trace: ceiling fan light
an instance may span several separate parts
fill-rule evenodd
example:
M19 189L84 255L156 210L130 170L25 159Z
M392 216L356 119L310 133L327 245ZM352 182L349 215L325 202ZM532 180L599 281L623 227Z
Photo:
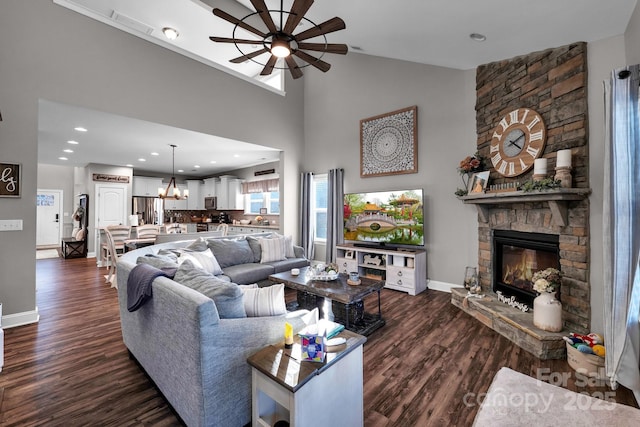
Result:
M170 40L175 40L179 36L179 32L175 29L170 27L163 27L162 31L166 38Z
M288 43L284 40L274 40L271 45L271 49L270 50L273 55L279 58L284 58L290 55L291 51Z

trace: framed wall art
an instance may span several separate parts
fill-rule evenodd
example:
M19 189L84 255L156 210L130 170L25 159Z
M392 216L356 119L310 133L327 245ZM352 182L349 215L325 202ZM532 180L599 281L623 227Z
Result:
M487 186L488 181L490 172L488 171L484 171L482 172L478 172L473 174L473 175L469 181L468 194L479 194L484 192Z
M21 164L7 163L0 163L0 197L6 197L21 198Z
M417 150L417 105L407 108L360 120L360 143L361 165L361 177L370 177L414 173L418 173Z

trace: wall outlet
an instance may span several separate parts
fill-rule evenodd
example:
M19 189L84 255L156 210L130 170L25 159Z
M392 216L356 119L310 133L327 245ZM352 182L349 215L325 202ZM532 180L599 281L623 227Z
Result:
M23 220L19 219L15 219L17 220L0 220L0 231L18 231L23 230Z

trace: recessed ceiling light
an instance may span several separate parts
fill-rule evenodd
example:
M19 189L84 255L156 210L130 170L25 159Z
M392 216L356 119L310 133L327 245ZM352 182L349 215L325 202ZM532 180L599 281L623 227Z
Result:
M179 36L179 32L175 29L171 27L163 27L162 31L167 39L171 40L175 40Z
M211 160L210 163L213 164L217 163L217 161L213 160Z
M363 51L363 49L359 46L357 46L351 45L350 48L355 51Z
M87 129L83 127L76 127L73 129L79 132L87 132Z
M241 156L238 154L234 154L233 156L234 158L238 158Z
M159 154L160 153L154 152L149 153L153 156L158 156Z
M124 166L129 167L130 167L130 168L135 166L131 164L127 164Z
M200 165L194 165L194 168L198 169L199 167L200 169Z
M146 162L146 159L144 158L139 158L138 161L142 162Z
M64 160L65 161L69 159L66 157L58 157L59 160Z
M67 143L70 144L77 145L80 143L74 140L68 140Z
M63 152L68 153L73 153L74 151L70 149L64 149Z
M468 36L473 40L478 42L482 42L486 40L486 36L482 34L476 33L472 33Z
M183 173L185 171L181 169L178 170L179 173Z

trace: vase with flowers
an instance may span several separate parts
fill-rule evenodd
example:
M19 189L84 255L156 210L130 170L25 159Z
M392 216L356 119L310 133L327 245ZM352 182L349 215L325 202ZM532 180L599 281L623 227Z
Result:
M555 298L555 294L561 283L562 277L562 273L558 270L554 268L548 268L543 270L535 272L532 277L533 287L535 291L539 294L534 300L533 315L533 320L534 326L546 331L555 332L560 332L563 326L562 321L562 304Z
M466 195L468 191L468 185L470 177L476 172L480 172L485 170L485 159L477 152L471 156L468 156L461 161L457 169L461 176L462 181L464 185L463 189L458 188L454 194L459 197Z

